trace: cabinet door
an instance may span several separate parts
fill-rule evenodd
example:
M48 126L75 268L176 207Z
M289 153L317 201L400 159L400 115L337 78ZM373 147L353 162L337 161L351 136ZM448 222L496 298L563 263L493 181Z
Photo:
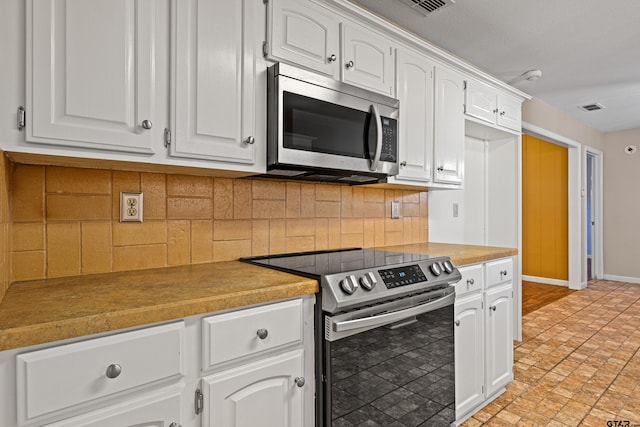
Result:
M251 18L251 0L230 1L218 0L180 0L173 2L174 36L174 49L173 56L175 73L172 78L174 99L172 109L174 140L170 147L172 156L206 159L247 164L254 164L255 150L254 139L255 105L255 84L254 29Z
M455 303L455 359L456 381L455 390L456 420L462 417L484 400L483 388L484 380L484 329L483 325L484 319L482 308L482 294L479 292Z
M521 132L522 110L521 112L522 102L519 98L505 94L500 94L498 97L498 103L497 110L498 108L497 124L515 131Z
M512 287L510 282L509 284L488 290L486 294L486 323L486 395L490 396L510 382L513 378L513 370L512 297Z
M400 104L401 119L399 123L399 159L400 165L398 178L425 182L430 181L432 176L433 136L434 118L433 114L434 92L434 84L433 75L435 63L423 56L402 50L396 50L396 91Z
M271 36L271 40L269 44L270 56L277 60L282 60L298 64L338 79L339 75L339 21L337 17L325 9L310 2L302 2L298 0L273 0L268 3L270 10L270 27L268 31Z
M354 23L341 23L342 34L343 58L341 76L342 81L367 89L391 96L393 95L393 46L389 40L366 28Z
M27 6L27 140L47 144L152 154L152 141L160 140L155 123L156 81L156 2L152 0L82 0L72 1L55 0L51 1L28 1Z
M173 422L180 426L181 414L181 392L175 392L161 397L130 401L123 405L113 406L51 424L47 424L45 427L140 427L169 427Z
M486 84L473 80L467 80L465 86L465 113L470 116L481 119L489 123L494 124L496 120L496 116L498 112L496 91Z
M303 368L303 350L296 350L206 377L203 380L204 395L207 400L203 414L203 427L303 427L304 411L304 393L313 393L313 390L307 390L310 384L296 385L296 378L302 378Z
M461 75L445 67L437 66L435 70L435 132L434 143L434 181L439 183L462 184L463 177L464 139L463 90L463 80Z

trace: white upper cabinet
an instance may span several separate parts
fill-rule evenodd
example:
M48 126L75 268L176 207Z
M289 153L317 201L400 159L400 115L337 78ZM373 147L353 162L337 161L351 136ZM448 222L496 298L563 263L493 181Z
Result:
M393 62L394 56L392 41L378 33L345 18L313 2L306 0L269 0L268 31L269 42L266 51L271 59L295 64L305 67L347 83L387 95L393 96L394 72Z
M431 180L433 159L434 105L434 71L435 63L424 56L399 48L396 52L396 93L400 103L399 138L399 172L397 176L389 179L391 183L396 183L402 180L425 183Z
M153 153L153 140L161 135L156 124L156 2L152 0L130 0L34 1L27 1L27 94L26 105L27 141L38 143L142 153Z
M464 115L463 111L464 93L463 87L464 83L462 75L446 67L437 66L435 70L435 132L434 143L434 182L439 183L460 185L463 181L464 155Z
M174 141L170 146L172 156L207 159L252 164L255 160L255 140L260 139L255 133L255 89L254 30L248 0L236 1L212 0L180 0L173 3L173 14L175 32L174 69L172 80L175 101L172 106L172 127L174 131Z
M310 2L295 0L269 1L271 9L270 34L271 34L270 55L273 59L286 61L295 63L335 78L339 76L340 63L338 59L340 55L339 33L340 22L337 16L325 9Z
M484 83L471 79L466 81L465 96L465 111L466 115L485 121L488 123L509 129L517 132L521 132L521 108L522 100L514 96L502 92Z
M348 22L341 23L343 54L342 81L390 96L393 95L393 46L389 40L360 25Z

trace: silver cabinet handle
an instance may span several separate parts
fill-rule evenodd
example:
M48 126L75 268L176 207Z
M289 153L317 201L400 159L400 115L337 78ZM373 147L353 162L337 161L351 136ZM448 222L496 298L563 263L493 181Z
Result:
M337 60L337 56L335 54L331 54L327 59L329 63L331 63Z
M500 273L501 277L504 276L506 276L508 274L507 270L501 270Z
M294 380L295 384L299 387L301 388L302 387L305 385L305 381L304 377L296 377Z
M266 339L268 335L268 330L263 328L257 330L257 336L262 340Z
M437 166L437 171L442 172L444 171L444 167L443 166L439 166L438 168Z
M473 278L471 278L467 280L467 284L470 285L474 285L475 282Z
M500 116L504 116L506 113L507 112L504 111L500 112Z
M493 113L498 113L499 112L499 108L498 110L497 108L493 110Z
M407 162L406 161L402 161L400 164L400 166L404 166L403 167L407 166Z
M495 312L497 308L495 305L493 305L489 307L489 309Z
M354 62L352 61L348 61L345 65L347 69L353 68L354 66Z
M143 120L141 124L142 128L146 129L147 130L152 129L152 122L149 120Z
M112 379L116 378L120 375L122 371L122 367L118 364L112 364L107 367L106 373L106 377Z
M455 323L456 326L460 326L461 323L460 320L456 320Z
M182 425L181 424L176 422L172 422L169 426L170 427L182 427Z
M253 136L249 136L249 137L245 139L245 143L246 143L251 145L255 143L255 138Z

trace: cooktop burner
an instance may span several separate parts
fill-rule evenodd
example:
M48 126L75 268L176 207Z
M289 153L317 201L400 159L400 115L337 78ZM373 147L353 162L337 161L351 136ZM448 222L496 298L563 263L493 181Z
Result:
M239 259L245 262L315 279L319 281L323 310L332 313L415 294L445 288L461 279L461 275L448 257L358 248L273 255Z

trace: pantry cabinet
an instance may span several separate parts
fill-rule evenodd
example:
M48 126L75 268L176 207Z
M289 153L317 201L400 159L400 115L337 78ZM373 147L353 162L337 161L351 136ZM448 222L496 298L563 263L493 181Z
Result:
M454 308L455 315L456 421L462 422L505 390L506 385L513 380L513 319L512 315L513 269L513 258L507 258L482 264L460 267L462 278L456 285L456 300Z
M65 2L61 0L44 2L29 0L26 4L27 11L26 28L27 39L26 60L26 140L51 147L65 146L136 153L151 154L155 149L154 142L163 133L156 106L158 100L158 66L158 47L157 16L159 5L153 0L120 1L104 0Z
M520 133L521 131L521 108L522 100L512 95L503 92L475 79L469 79L465 81L465 113L466 115L483 121L496 126Z
M390 96L394 96L394 44L392 40L312 1L286 0L269 0L268 5L268 41L265 51L270 59L292 63L332 77L337 80Z

